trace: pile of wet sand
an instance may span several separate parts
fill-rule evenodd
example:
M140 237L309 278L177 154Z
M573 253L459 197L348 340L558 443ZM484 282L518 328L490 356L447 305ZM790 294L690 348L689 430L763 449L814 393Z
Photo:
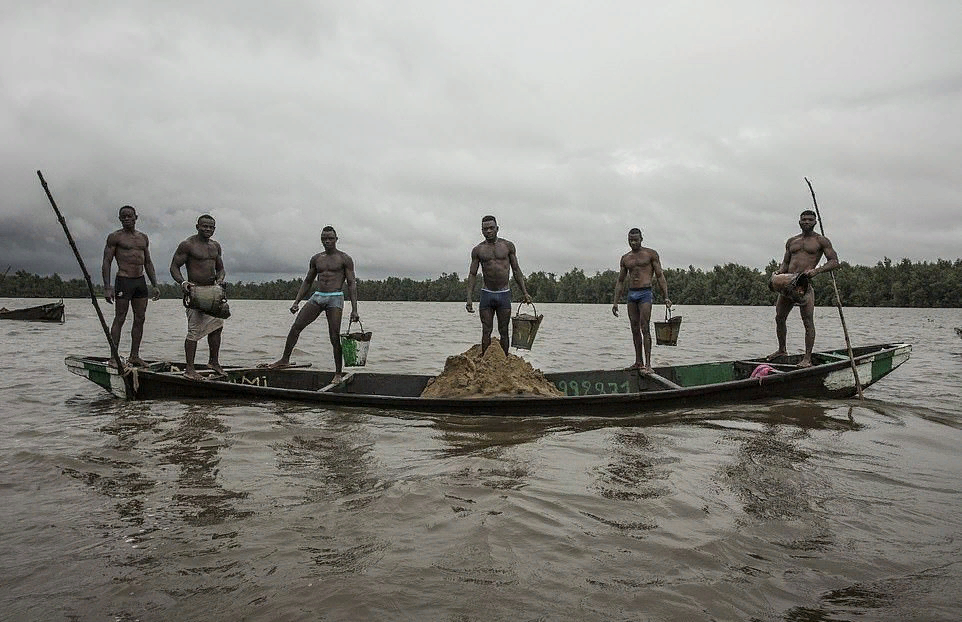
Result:
M493 339L483 356L479 344L474 345L464 353L448 357L444 371L422 391L421 397L442 397L475 398L499 396L560 396L564 394L545 378L542 372L518 356L511 354L505 355L497 339Z

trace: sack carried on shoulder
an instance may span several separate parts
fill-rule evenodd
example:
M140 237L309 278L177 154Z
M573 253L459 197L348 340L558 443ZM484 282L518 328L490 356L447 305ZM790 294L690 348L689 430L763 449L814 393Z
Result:
M223 319L227 319L231 315L226 295L226 291L224 287L220 285L200 286L195 286L190 287L190 292L186 294L183 299L183 304L185 308L191 308L196 309L215 317Z

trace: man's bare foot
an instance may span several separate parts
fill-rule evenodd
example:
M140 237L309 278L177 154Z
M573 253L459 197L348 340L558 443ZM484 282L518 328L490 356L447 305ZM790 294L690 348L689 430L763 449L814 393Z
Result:
M117 369L117 364L116 360L112 356L108 361L108 365L110 368ZM121 357L120 356L120 361L122 365L126 364L123 358Z
M648 366L644 366L640 368L639 367L639 371L644 374L650 374L654 373L652 367Z
M636 362L631 365L625 368L627 370L639 370L643 368L644 367L643 363L639 362Z
M146 367L148 363L138 356L130 356L127 360L127 365L133 367Z
M764 361L770 362L782 356L787 356L787 351L779 350L765 357Z
M193 380L206 380L206 378L194 369L192 370L187 370L182 374L187 378Z
M226 375L225 371L218 362L209 362L208 367L213 370L216 374L221 375Z
M332 376L331 384L335 384L339 383L343 381L344 377L343 373L335 373L333 377Z
M796 365L799 367L811 367L812 365L811 359L807 357L803 357L803 359L799 361L800 362Z

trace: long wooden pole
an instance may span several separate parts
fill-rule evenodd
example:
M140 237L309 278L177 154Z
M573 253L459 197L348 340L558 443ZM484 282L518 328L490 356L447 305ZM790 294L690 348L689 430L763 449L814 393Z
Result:
M37 174L48 199L63 229L82 271L87 284L91 299L110 347L111 355L124 381L128 396L134 396L132 382L128 375L123 373L124 369L117 347L110 335L110 331L100 307L97 298L89 273L68 228L65 220L57 205L41 172L38 169Z
M835 294L837 307L845 340L859 399L863 399L863 392L854 358L854 355L846 324L843 313L841 300L834 273L830 272L832 282ZM821 233L824 237L825 233L824 228L820 214L814 189L809 179L806 176L804 179L810 190Z

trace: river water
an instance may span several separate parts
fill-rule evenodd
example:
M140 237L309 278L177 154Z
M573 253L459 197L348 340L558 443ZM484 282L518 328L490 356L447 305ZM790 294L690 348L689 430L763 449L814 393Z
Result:
M90 300L67 300L67 321L63 326L0 321L0 349L6 362L0 387L0 617L4 620L774 620L809 622L852 620L957 620L962 592L962 342L952 329L962 324L960 309L846 309L853 344L905 341L914 345L912 359L866 392L864 401L785 400L678 411L650 426L643 419L559 418L505 419L415 415L359 408L323 409L303 404L185 401L124 403L64 368L66 353L107 354L102 331ZM364 328L374 333L367 367L373 371L439 373L446 356L464 351L480 337L479 321L458 303L360 303ZM621 367L633 361L626 315L615 319L606 305L544 304L537 309L546 316L528 361L544 371ZM773 308L678 306L683 321L678 347L655 346L654 365L758 356L774 350ZM248 364L276 359L290 323L289 301L232 301L221 358L223 364ZM178 300L151 303L142 354L146 358L181 359L185 320ZM323 319L304 332L293 359L329 370L331 357ZM817 308L818 348L845 347L836 309ZM803 330L796 314L789 321L789 350L800 350ZM15 309L45 301L0 299L0 305Z

